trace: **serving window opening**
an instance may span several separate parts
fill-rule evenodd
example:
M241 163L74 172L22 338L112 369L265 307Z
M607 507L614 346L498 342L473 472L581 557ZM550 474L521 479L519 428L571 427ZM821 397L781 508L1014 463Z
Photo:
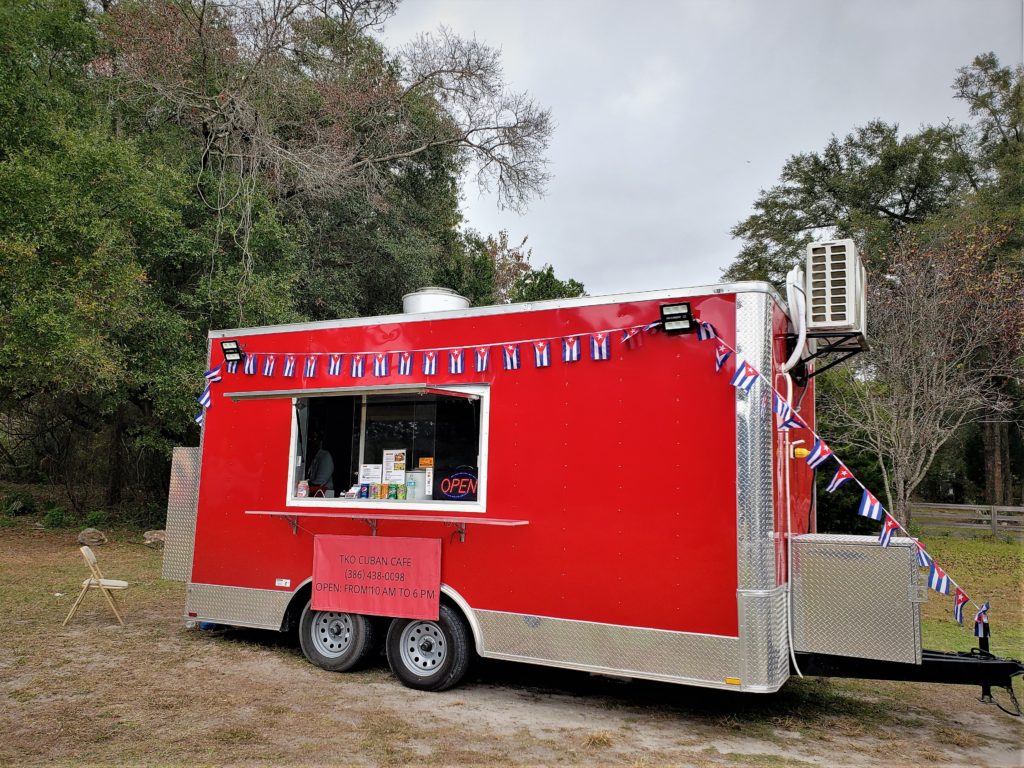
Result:
M292 499L335 499L357 504L376 501L398 504L431 504L437 502L477 502L480 498L483 406L483 396L460 391L426 390L412 392L301 397L295 399L295 435L290 494Z

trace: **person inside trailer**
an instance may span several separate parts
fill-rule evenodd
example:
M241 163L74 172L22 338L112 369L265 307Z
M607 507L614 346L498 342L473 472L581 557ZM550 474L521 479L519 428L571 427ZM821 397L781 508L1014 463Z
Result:
M331 453L323 447L323 437L320 432L312 433L311 446L314 456L309 465L309 470L307 479L309 484L309 493L311 497L333 497L334 493L333 479L334 463Z

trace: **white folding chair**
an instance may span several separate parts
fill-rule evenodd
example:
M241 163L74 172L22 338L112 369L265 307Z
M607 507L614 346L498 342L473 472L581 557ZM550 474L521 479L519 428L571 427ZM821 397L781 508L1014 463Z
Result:
M90 589L97 589L101 590L120 624L124 624L123 620L118 611L112 596L112 590L121 590L126 589L130 586L126 581L104 578L98 566L97 559L89 546L79 547L90 569L91 577L83 581L82 589L61 627L65 626L77 610L86 594Z

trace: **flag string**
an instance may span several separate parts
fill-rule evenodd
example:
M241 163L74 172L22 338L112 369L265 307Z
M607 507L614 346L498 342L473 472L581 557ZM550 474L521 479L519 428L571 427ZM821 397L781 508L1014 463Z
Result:
M698 319L698 325L704 331L698 334L698 340L714 339L723 346L727 348L734 357L737 366L741 363L740 353L735 347L718 336L713 326ZM760 380L767 384L774 396L782 398L781 394L770 379L758 369L743 360L742 362L750 368ZM876 498L862 481L853 474L846 465L837 457L830 453L829 455L834 457L838 465L849 473L851 479L865 492ZM922 547L919 540L915 537L897 520L889 516L894 521L901 532L908 538L918 546ZM827 445L819 433L808 425L801 419L802 426L810 431L816 441L820 441L822 444ZM943 569L939 566L940 570L945 574L954 590L959 590L963 592L962 586L956 581ZM980 613L984 608L968 596L969 601ZM704 329L705 326L710 326L710 332ZM749 385L746 389L748 393L750 389ZM988 606L988 600L984 604Z

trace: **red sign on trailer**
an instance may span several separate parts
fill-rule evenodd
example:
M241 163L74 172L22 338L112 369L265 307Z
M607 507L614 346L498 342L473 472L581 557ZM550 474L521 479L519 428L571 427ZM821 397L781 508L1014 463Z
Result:
M319 535L314 537L312 606L314 610L407 618L437 620L439 611L441 550L441 539L393 537L339 536Z

